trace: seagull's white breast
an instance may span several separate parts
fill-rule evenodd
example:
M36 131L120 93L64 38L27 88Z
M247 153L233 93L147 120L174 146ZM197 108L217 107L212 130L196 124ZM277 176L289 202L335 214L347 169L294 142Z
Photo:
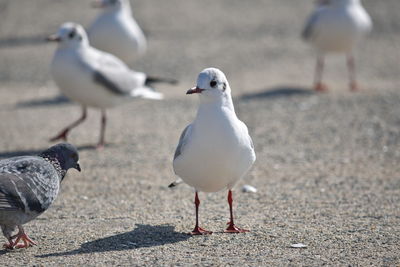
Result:
M237 181L247 172L255 160L255 155L247 128L236 116L234 112L220 107L213 107L215 108L199 110L196 120L193 123L192 135L185 148L183 153L174 160L174 172L188 184L194 187L198 190L208 192L215 192L227 188L232 188Z
M350 7L340 9L336 8L326 8L319 11L321 13L315 23L313 33L311 40L314 46L322 52L350 52L359 39L371 29L371 21L369 16L361 6L352 6Z

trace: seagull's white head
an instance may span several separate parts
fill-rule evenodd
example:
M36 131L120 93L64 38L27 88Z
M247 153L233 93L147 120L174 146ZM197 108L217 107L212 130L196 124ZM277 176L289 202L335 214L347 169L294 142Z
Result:
M59 46L64 47L77 47L83 45L88 45L88 38L86 33L84 29L81 25L75 23L69 22L65 22L67 23L62 24L56 34L54 34L50 35L47 39L49 41L54 41L59 43Z
M106 12L122 10L128 9L129 8L130 10L130 4L129 0L97 0L92 3L92 6L97 8L101 8Z
M206 68L198 75L196 88L195 86L187 91L187 94L193 94L197 93L203 101L210 102L223 99L231 99L231 90L229 84L225 75L222 71L216 68Z

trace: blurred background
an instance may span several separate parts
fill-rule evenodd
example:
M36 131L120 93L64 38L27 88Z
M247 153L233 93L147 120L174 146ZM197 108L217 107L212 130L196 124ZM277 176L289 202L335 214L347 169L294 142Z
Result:
M314 0L300 0L295 2L288 0L257 0L250 2L233 0L205 1L190 0L186 1L172 0L167 2L154 0L132 2L133 14L147 36L149 45L146 55L134 62L134 69L152 73L170 75L182 81L192 83L199 71L207 66L216 66L223 70L234 85L234 92L263 89L279 85L308 86L312 81L314 66L314 51L305 43L299 37L305 21L313 8ZM68 0L7 1L1 0L0 8L0 83L20 83L43 86L50 82L49 65L55 48L54 44L48 44L43 41L48 34L56 32L60 24L66 21L78 22L87 28L100 10L90 7L90 1ZM374 21L374 31L358 48L357 57L358 71L360 79L367 88L376 88L381 82L398 77L400 56L399 50L400 38L398 31L400 21L397 16L398 1L394 0L378 1L362 1ZM340 80L347 78L342 57L333 57L327 61L326 78L340 89L344 87Z

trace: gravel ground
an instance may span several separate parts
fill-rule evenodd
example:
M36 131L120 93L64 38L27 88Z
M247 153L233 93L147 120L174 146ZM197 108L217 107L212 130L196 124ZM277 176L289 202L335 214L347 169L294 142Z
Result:
M25 250L0 251L0 265L204 265L278 266L285 265L319 266L323 265L400 266L400 90L400 22L398 0L363 1L375 24L375 30L360 47L357 54L359 77L364 90L355 94L348 91L345 65L342 57L328 57L325 77L332 90L326 94L316 94L310 90L314 65L313 51L299 39L301 27L312 6L312 1L266 0L178 1L137 0L133 2L134 13L148 36L150 50L132 67L154 74L179 78L180 85L158 87L167 96L164 101L137 100L109 111L109 126L106 137L110 144L101 152L90 148L98 139L100 118L97 110L90 111L88 121L72 132L69 141L79 147L83 172L70 171L57 200L47 212L24 227L39 245ZM75 21L87 26L97 12L89 8L89 1L0 0L0 158L36 153L50 145L47 139L80 115L79 106L61 99L49 73L49 64L55 47L42 41L45 36L56 31L62 21ZM231 84L238 115L248 126L256 148L257 162L245 179L239 182L234 193L237 224L252 231L248 233L235 235L222 233L229 216L225 192L201 194L200 220L203 226L215 232L213 235L192 237L186 234L194 225L193 190L184 184L172 190L166 187L174 178L171 161L181 131L195 117L197 98L185 95L186 90L193 85L198 72L209 66L219 67L225 72ZM257 194L242 193L239 188L249 183L258 189ZM306 248L290 248L295 243L304 243Z

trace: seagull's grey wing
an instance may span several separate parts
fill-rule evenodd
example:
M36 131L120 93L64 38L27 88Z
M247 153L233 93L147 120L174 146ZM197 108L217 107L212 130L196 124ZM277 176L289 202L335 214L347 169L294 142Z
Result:
M192 124L189 124L183 131L180 137L178 145L175 151L174 158L174 160L180 156L184 151L184 148L190 138L192 131Z
M304 40L308 40L311 39L314 33L316 24L319 19L320 13L320 8L319 8L312 14L311 15L306 23L306 24L302 32L302 37Z
M144 73L138 72L131 70L120 60L116 57L110 54L100 51L96 51L92 54L94 55L93 59L96 59L96 63L94 66L92 75L93 81L109 91L114 94L124 96L132 95L132 91L136 88L143 86L145 82L146 76Z

